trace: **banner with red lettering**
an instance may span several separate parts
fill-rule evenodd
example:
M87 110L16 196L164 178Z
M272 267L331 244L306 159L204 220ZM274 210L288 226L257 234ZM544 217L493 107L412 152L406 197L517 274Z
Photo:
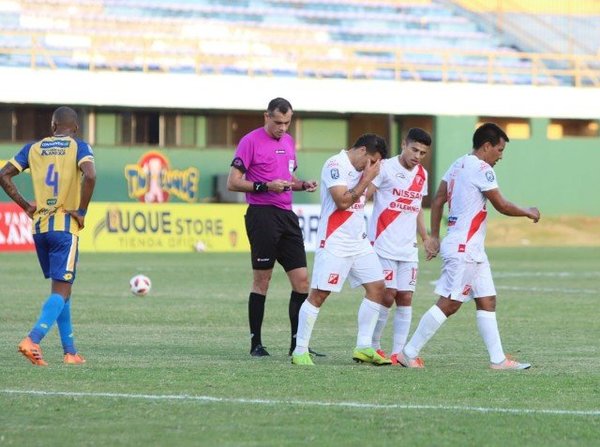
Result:
M35 251L31 228L31 220L27 215L17 204L11 202L9 203L0 203L0 252L5 251Z

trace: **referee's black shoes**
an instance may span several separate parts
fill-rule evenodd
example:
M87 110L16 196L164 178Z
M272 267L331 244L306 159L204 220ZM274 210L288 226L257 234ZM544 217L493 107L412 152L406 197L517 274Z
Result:
M258 344L251 350L250 355L254 357L256 357L271 356L261 344Z

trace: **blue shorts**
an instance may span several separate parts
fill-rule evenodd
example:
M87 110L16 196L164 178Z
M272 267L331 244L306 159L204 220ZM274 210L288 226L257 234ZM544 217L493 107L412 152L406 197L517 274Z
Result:
M78 236L62 231L52 231L44 233L34 234L33 237L39 262L44 274L45 278L50 278L54 280L71 283L74 281L76 272L76 265L78 257Z

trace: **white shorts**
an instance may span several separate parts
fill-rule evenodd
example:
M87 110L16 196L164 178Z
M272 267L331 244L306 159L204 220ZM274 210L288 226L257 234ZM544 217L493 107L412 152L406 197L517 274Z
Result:
M400 261L379 257L379 260L383 269L384 280L386 288L395 289L401 291L409 291L414 292L416 287L418 271L418 262Z
M453 257L443 258L442 272L435 289L435 293L443 297L449 297L450 299L462 302L466 302L473 298L477 298L491 296L495 296L496 292L492 276L489 262L467 262L461 258Z
M336 292L340 292L346 279L349 279L351 287L355 288L360 285L377 281L383 280L383 276L382 269L377 256L374 252L359 255L344 257L339 257L332 254L324 249L318 249L315 254L312 278L311 283L311 288L327 291Z

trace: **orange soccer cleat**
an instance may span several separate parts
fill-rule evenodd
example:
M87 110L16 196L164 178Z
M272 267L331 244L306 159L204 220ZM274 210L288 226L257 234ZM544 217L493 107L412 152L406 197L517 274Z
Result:
M74 354L67 353L64 357L64 363L67 364L82 364L86 363L86 360L79 354L78 353Z
M408 357L402 352L397 354L396 355L396 360L401 366L409 368L424 368L424 364L423 360L419 357L413 358Z
M392 363L392 365L396 365L405 366L400 363L399 358L402 354L395 353L390 356L390 359ZM414 367L423 368L424 366L424 362L422 358L418 357L414 359L415 364L420 366L411 366Z
M511 356L507 354L505 360L499 363L490 363L490 368L496 370L522 370L529 369L532 365L528 363L521 363L515 360Z
M42 352L40 346L32 341L30 337L27 337L21 341L18 346L18 352L22 353L33 364L39 366L47 366L48 364L43 359Z

